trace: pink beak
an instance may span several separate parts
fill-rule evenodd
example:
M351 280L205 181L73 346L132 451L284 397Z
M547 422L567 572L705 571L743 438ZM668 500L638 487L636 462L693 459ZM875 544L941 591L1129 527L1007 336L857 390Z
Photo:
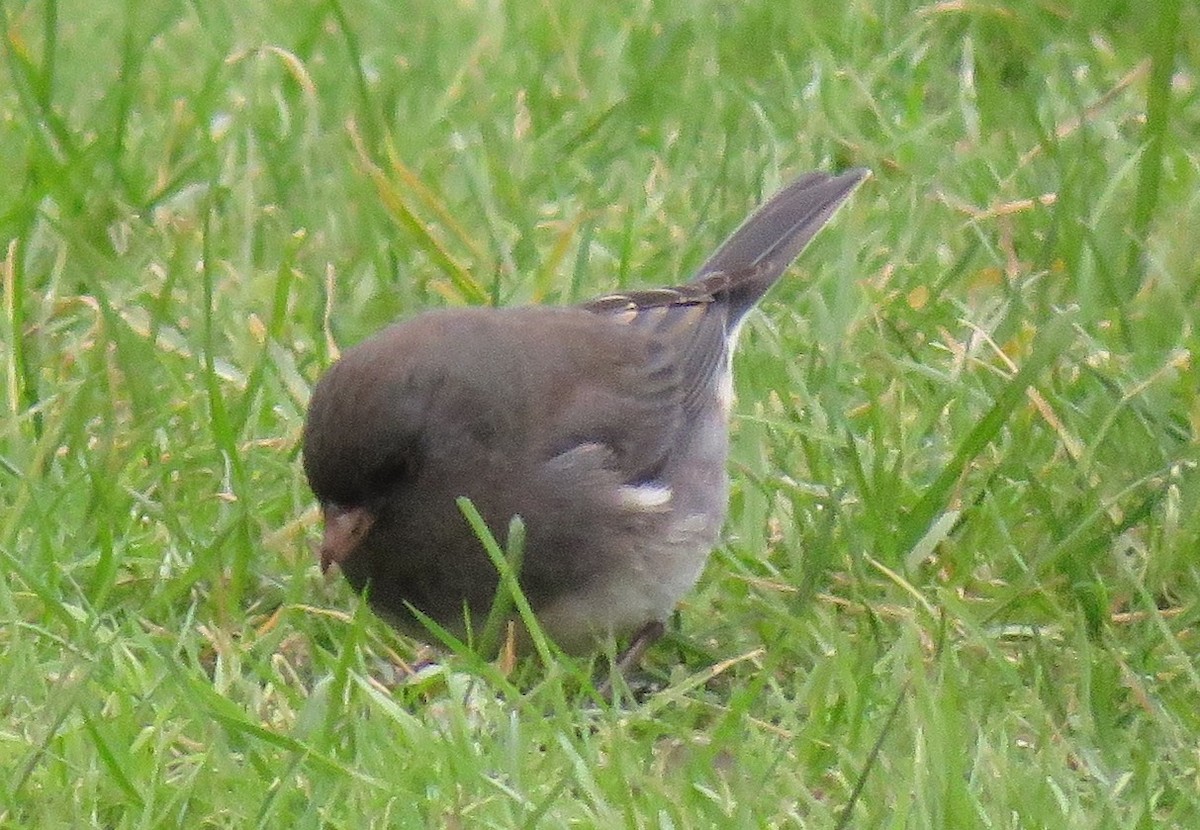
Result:
M374 523L374 517L362 507L345 508L337 505L330 504L323 507L324 525L324 534L320 550L320 565L322 573L326 573L333 564L339 565L352 555Z

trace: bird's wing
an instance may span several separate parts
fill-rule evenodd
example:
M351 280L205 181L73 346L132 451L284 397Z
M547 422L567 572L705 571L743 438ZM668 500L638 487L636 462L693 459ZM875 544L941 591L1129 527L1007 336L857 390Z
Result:
M725 370L728 357L729 316L727 305L702 281L668 289L656 289L609 295L589 301L583 307L593 313L605 316L629 327L634 334L646 339L661 366L650 368L664 374L669 365L673 372L671 390L684 422L703 408L720 372Z
M734 329L748 310L755 304L866 176L865 169L855 169L835 177L822 173L809 173L791 182L755 211L698 270L691 281L678 287L626 292L601 296L581 305L585 310L617 320L656 342L660 351L679 369L676 392L685 420L702 409L720 373L725 372Z
M593 343L579 336L558 359L576 367L577 382L562 381L572 390L568 406L561 407L555 447L565 450L590 440L603 444L613 452L613 462L627 482L649 480L668 463L672 448L679 444L679 431L691 428L699 416L713 407L716 388L728 366L731 338L739 322L868 173L860 168L837 176L811 172L789 184L754 212L698 270L691 281L678 287L624 292L601 296L580 305L583 310L628 329L630 337L601 336Z
M656 327L644 328L641 324L650 320L589 313L577 309L540 310L527 328L517 316L506 329L514 336L530 339L520 348L529 384L527 398L531 403L533 416L541 426L538 454L545 460L586 445L602 446L610 455L606 463L626 483L651 481L664 469L685 425L689 381L675 338L663 337ZM662 306L663 314L685 313L684 307ZM596 459L595 453L583 457Z

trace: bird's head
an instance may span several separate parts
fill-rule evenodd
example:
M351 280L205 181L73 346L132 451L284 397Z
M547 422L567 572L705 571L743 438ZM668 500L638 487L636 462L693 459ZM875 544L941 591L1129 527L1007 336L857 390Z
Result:
M405 342L403 327L393 327L347 351L318 382L311 398L303 434L303 466L308 482L322 509L325 529L319 556L323 572L351 556L407 485L411 485L419 472L423 453L424 423L429 414L428 397L438 385L425 363L419 359L419 345Z

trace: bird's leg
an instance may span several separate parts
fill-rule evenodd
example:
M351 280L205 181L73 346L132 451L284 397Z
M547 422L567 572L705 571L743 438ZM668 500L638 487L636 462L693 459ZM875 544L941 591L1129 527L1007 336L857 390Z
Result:
M643 625L633 636L629 644L616 659L613 665L613 670L623 678L627 678L629 673L639 665L645 653L665 632L665 624L660 620L651 620ZM612 700L612 685L611 676L602 681L596 688L599 693L607 702Z
M651 620L645 624L635 633L629 645L618 657L616 661L616 669L624 676L639 665L646 651L663 636L665 629L664 623L659 620Z

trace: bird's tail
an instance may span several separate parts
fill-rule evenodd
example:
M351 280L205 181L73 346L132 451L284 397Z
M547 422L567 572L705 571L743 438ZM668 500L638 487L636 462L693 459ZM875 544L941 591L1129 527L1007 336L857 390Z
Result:
M731 319L737 320L758 301L860 183L871 174L864 168L855 168L836 176L818 172L805 174L783 188L745 220L741 225L696 272L690 282L701 282L717 276L722 279L729 302Z

